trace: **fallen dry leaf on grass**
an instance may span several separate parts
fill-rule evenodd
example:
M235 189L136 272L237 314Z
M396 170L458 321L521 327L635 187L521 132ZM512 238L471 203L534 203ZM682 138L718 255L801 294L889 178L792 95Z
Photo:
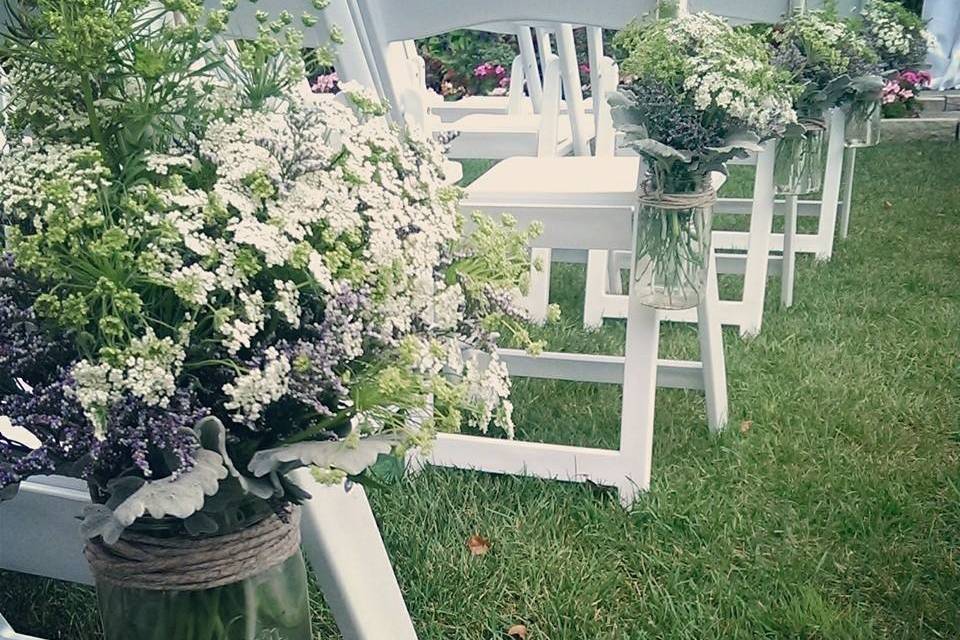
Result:
M524 625L520 624L516 624L507 629L507 634L511 637L519 638L520 640L524 640L527 636L527 629Z
M740 432L743 434L747 433L752 427L753 423L751 420L745 420L740 423Z
M467 540L466 545L469 548L471 555L476 556L484 555L489 552L491 544L489 540L478 534L472 536Z
M885 200L883 203L883 207L888 210L893 208L893 204L889 201Z

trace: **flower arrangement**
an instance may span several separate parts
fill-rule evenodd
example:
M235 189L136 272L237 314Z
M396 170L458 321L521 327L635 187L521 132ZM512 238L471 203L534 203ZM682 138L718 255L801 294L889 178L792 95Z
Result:
M31 434L28 439L0 433L0 486L6 493L32 474L60 473L86 478L96 503L87 509L84 532L112 544L131 525L147 516L185 534L214 533L232 509L237 520L250 500L276 512L309 496L287 476L296 467L310 466L318 479L336 482L361 473L381 456L428 442L436 429L512 429L508 376L493 347L504 330L530 346L517 303L527 270L526 234L478 216L469 235L457 210L459 191L444 184L441 150L432 142L387 122L383 105L358 87L345 83L340 94L299 97L306 75L292 16L258 14L260 36L239 48L235 58L215 43L237 2L226 0L213 12L190 0L159 5L141 0L80 0L42 3L17 15L1 48L11 71L10 148L0 162L0 410L5 422Z
M620 63L622 72L632 80L610 98L617 127L625 134L625 143L652 162L661 189L672 192L690 191L696 178L721 169L726 160L756 149L759 141L776 135L797 118L792 106L796 89L788 73L773 66L763 42L747 32L732 29L722 18L706 13L697 13L670 19L660 19L649 25L634 23L617 35L616 46L627 55Z
M774 63L791 72L804 89L795 105L799 116L806 118L819 118L825 110L864 96L878 94L881 86L879 59L867 41L851 24L840 19L834 10L816 10L795 13L770 31L770 41L774 51Z
M895 74L887 79L882 91L882 106L883 116L889 118L905 118L918 116L922 110L922 106L917 98L921 89L929 87L931 80L930 72L908 70Z
M899 71L904 69L917 68L924 65L931 38L921 17L908 9L901 3L888 0L872 0L861 12L862 31L869 44L877 53L884 68L889 71Z
M773 66L765 43L748 32L733 29L720 18L703 12L644 24L635 23L618 34L615 44L625 55L620 68L630 80L609 98L615 123L625 143L647 161L648 173L641 190L641 212L637 251L640 263L634 271L639 283L642 279L650 296L644 296L653 307L684 308L697 304L705 281L705 267L709 253L709 222L703 215L714 196L708 178L713 171L724 171L725 161L759 149L758 142L778 135L797 118L792 106L797 89L789 73Z

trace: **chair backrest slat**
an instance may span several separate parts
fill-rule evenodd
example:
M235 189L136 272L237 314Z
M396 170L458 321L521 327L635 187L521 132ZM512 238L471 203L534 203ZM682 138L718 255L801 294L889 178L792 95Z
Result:
M423 37L493 22L519 23L540 21L551 23L567 23L614 28L620 27L655 8L656 0L530 0L461 0L453 7L447 2L436 0L357 0L364 22L377 31L377 38L388 41Z
M828 0L688 0L688 11L693 12L706 11L726 18L732 23L736 24L753 23L773 23L788 15L796 8L802 7L807 10L820 9L832 2ZM841 16L846 17L859 10L866 0L836 0L834 3Z

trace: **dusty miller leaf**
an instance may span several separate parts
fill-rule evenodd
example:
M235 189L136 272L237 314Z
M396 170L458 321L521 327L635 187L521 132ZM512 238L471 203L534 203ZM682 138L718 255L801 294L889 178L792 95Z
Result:
M232 477L236 478L242 489L246 492L250 493L259 498L266 499L272 497L275 493L273 486L268 482L255 478L244 476L235 466L226 449L226 430L223 424L218 418L211 416L199 421L195 427L197 435L203 448L218 453L223 458L223 462Z
M388 453L398 441L398 436L391 434L382 434L359 439L358 443L352 444L342 441L303 442L257 452L250 461L248 468L256 477L262 477L277 471L285 472L297 467L310 465L338 468L350 475L357 475L376 461L380 453Z
M116 543L124 529L146 513L157 519L169 516L185 519L202 509L206 496L213 495L217 492L220 480L225 479L229 473L220 454L204 449L198 449L193 467L176 477L147 482L112 509L104 505L91 505L84 510L84 520L81 526L82 534L89 538L100 536L108 544Z

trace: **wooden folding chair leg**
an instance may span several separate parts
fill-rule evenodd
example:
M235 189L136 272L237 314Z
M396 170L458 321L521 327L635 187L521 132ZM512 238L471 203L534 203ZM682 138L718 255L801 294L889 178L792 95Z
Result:
M786 308L791 307L793 303L796 262L796 247L798 204L798 195L788 195L785 200L787 204L784 221L782 270L781 285L781 307Z
M830 121L826 168L822 194L818 236L818 247L816 253L816 259L820 261L829 260L832 256L838 210L844 154L845 130L845 117L842 109L834 108L829 115Z
M716 260L711 249L705 296L697 308L700 357L702 363L707 414L709 427L712 432L718 432L725 429L728 418L728 402L725 360L721 322L718 312L719 297Z
M602 326L605 313L604 302L608 288L609 274L608 257L613 253L603 250L588 250L583 316L584 328L589 330L598 329Z
M526 299L527 311L532 322L541 324L546 321L549 300L552 250L548 249L532 249L531 256L530 286Z
M608 281L607 288L610 294L625 294L623 286L622 271L624 263L629 264L629 258L624 257L630 255L626 252L610 251L607 254L607 277Z
M742 302L738 311L740 336L754 336L759 334L762 325L767 281L775 199L774 176L775 142L769 142L757 160L747 253L745 260ZM727 319L721 317L721 322Z
M840 231L840 238L845 240L848 236L849 225L852 205L857 150L854 146L845 150L844 170L845 174L844 181L844 195L841 208Z
M642 304L631 286L628 305L620 438L620 451L625 469L625 480L618 486L620 502L628 508L640 493L649 490L651 474L660 323L659 312Z
M416 640L417 636L410 618L363 487L356 484L347 492L342 485L320 485L305 468L294 472L296 480L314 496L303 505L301 534L304 553L309 560L344 640L365 640L373 638L390 638L394 640Z

